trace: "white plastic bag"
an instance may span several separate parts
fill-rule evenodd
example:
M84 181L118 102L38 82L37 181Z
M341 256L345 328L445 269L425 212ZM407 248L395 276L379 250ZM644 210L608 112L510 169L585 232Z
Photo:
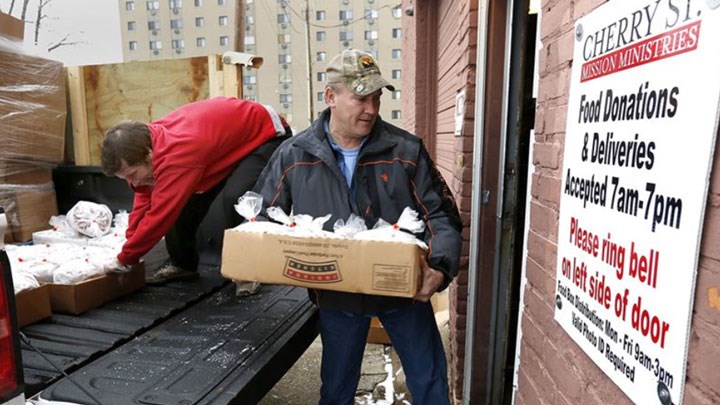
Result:
M354 239L361 240L390 241L405 243L416 244L424 249L428 248L424 242L418 239L412 234L401 231L406 230L416 234L424 231L425 225L423 221L417 218L418 216L417 212L408 207L406 207L401 214L397 222L392 225L385 221L380 219L376 225L370 230L360 232L355 235Z
M333 228L335 234L341 237L351 239L358 233L367 230L367 226L363 218L351 213L346 223L343 219L339 219L334 223Z
M268 221L256 221L256 218L262 209L263 197L255 192L249 191L238 199L238 203L234 206L236 211L244 218L248 221L232 229L239 231L263 233L282 233L286 227L283 225Z
M112 224L113 214L107 205L84 201L80 201L67 212L67 222L76 231L90 237L99 237L108 233Z

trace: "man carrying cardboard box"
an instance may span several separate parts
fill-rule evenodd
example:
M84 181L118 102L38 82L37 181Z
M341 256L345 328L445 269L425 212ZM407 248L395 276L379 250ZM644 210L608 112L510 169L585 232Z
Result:
M134 265L164 236L170 259L146 280L147 284L156 285L172 280L196 278L199 259L196 234L205 216L219 218L222 226L203 225L202 242L208 244L219 260L224 229L238 225L243 219L233 210L238 197L251 188L276 147L291 133L287 124L271 107L235 98L218 97L188 104L149 124L128 120L120 122L107 131L102 147L102 167L105 174L126 179L135 193L126 234L127 240L117 258L120 266Z
M371 316L376 315L385 327L401 359L414 404L447 404L449 400L446 359L429 298L436 292L444 289L457 274L461 239L461 222L453 197L419 138L382 120L378 115L382 88L395 89L382 77L372 55L353 49L346 49L330 61L326 70L328 82L325 91L325 100L329 107L307 130L281 145L262 173L254 190L262 195L266 206L281 207L284 211L316 217L333 214L325 226L330 227L338 219L347 219L351 213L362 216L370 228L380 219L394 224L406 206L418 212L427 225L423 235L417 235L430 246L427 256L421 258L422 286L413 299L370 295L326 290L310 290L310 296L319 308L321 337L323 346L321 404L352 404L360 375L360 369Z

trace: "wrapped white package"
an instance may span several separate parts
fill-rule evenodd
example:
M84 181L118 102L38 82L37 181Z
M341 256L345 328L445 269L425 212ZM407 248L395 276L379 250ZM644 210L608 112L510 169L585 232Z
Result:
M124 210L120 210L114 217L113 221L115 226L113 226L114 230L123 234L125 233L128 227L129 221L129 216L128 212Z
M334 233L339 236L345 238L351 239L358 233L367 230L367 226L363 218L354 214L351 214L346 222L342 218L337 220L333 225Z
M76 238L81 236L76 230L71 227L65 215L59 215L55 216L52 216L49 221L49 225L51 225L53 231L57 232L58 235L63 237Z
M17 294L23 291L35 289L41 285L34 276L24 271L17 270L13 268L11 270L13 282L14 289L14 293Z
M390 241L403 243L416 244L424 249L428 248L424 242L418 239L412 234L401 231L406 230L416 234L424 231L425 225L423 221L418 219L418 215L416 211L412 210L410 207L406 207L401 214L397 222L392 225L381 219L378 222L371 230L363 231L356 234L354 239L361 240Z
M105 273L104 269L100 268L95 264L90 262L86 259L82 258L78 258L62 264L53 273L53 284L76 284L82 281Z
M67 220L71 227L78 232L91 237L98 237L107 234L111 229L113 216L111 211L107 205L84 201L79 201L67 212Z

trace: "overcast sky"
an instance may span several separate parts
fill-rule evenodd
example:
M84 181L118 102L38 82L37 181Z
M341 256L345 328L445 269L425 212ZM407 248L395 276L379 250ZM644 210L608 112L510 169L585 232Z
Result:
M25 28L25 49L27 53L61 61L69 66L111 63L121 62L122 58L119 19L119 8L117 0L29 0ZM47 2L42 13L48 17L42 20L37 47L34 43L36 11L40 1ZM12 15L20 19L23 0L15 0ZM0 11L8 13L12 0L0 0ZM68 44L47 52L48 48L58 43L65 38L63 42Z

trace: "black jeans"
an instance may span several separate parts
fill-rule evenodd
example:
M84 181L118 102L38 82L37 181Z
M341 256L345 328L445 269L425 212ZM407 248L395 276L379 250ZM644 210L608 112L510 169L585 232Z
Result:
M191 196L171 229L165 236L166 247L172 264L188 270L196 270L200 263L211 266L220 265L224 230L239 225L244 219L233 209L239 197L253 188L260 174L274 151L288 136L281 136L269 140L239 162L228 177L207 192Z

